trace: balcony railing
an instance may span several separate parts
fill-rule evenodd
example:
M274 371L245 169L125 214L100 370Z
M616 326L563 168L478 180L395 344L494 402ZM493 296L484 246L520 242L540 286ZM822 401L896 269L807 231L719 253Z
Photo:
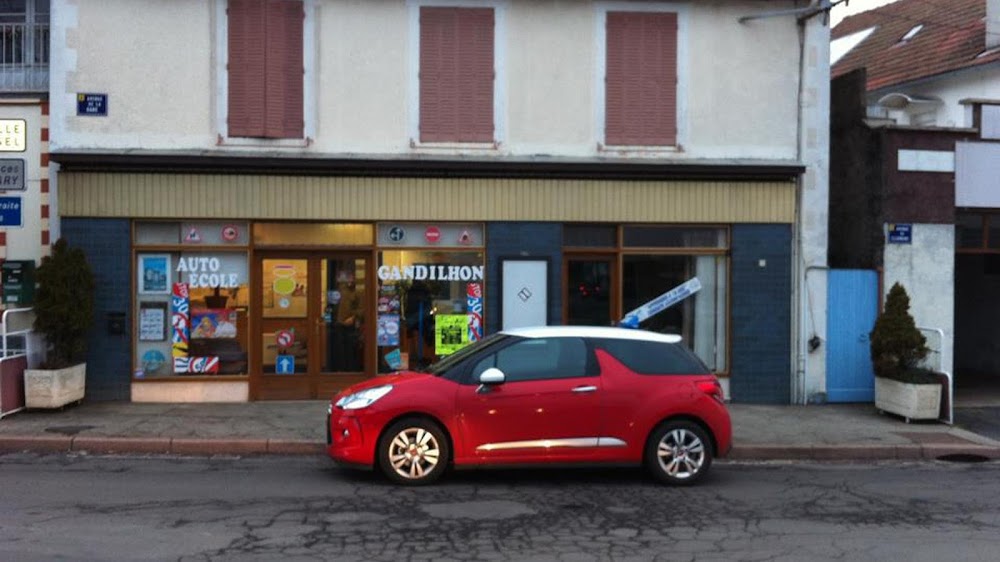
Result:
M49 23L26 24L22 23L0 23L0 92L43 92L48 90L49 72Z

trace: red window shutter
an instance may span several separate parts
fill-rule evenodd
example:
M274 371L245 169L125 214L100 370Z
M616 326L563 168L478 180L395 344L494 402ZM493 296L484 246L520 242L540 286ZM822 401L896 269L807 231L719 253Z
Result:
M671 146L676 145L677 33L677 15L673 13L645 12L608 12L607 17L606 104L605 143L611 145Z
M272 138L302 138L304 134L303 97L304 64L303 59L303 32L304 10L301 1L268 0L266 6L267 36L267 51L265 65L265 80L266 84L264 114L265 123L264 136Z
M279 138L300 138L304 137L303 88L303 30L304 10L301 0L229 0L228 8L229 50L228 73L228 136L234 137Z
M228 0L228 136L233 137L258 137L264 134L264 116L261 110L264 97L264 86L263 71L265 59L265 44L261 39L265 34L263 5L261 0Z
M425 142L492 142L494 138L493 108L494 72L494 14L492 8L458 8L422 7L420 13L420 141Z

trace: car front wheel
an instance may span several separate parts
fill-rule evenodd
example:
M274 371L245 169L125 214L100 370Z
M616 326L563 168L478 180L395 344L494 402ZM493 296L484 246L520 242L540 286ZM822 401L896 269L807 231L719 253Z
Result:
M448 441L440 427L432 421L419 418L407 418L398 421L390 426L380 439L377 453L379 467L386 477L399 484L414 485L428 484L438 479L445 470L449 458Z
M711 443L703 429L695 423L684 421L675 421L662 424L652 433L647 445L645 458L647 466L654 476L661 481L673 485L690 485L700 480L709 469L712 461Z

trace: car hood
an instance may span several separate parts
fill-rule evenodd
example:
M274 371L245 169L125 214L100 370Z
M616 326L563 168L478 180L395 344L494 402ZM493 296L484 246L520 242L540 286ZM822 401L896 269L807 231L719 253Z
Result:
M429 378L434 378L434 375L412 371L399 371L387 374L382 374L370 379L357 383L346 388L336 394L333 398L334 402L337 398L372 388L390 384L396 386L410 383L416 381L425 380Z

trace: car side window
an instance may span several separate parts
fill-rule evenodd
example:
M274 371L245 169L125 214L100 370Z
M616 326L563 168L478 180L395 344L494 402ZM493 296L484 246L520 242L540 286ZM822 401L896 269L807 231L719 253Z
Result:
M706 374L710 372L701 360L692 352L682 345L662 342L606 338L596 342L597 348L608 352L624 365L637 374L647 375L696 374Z
M588 350L582 339L570 337L562 338L526 339L485 357L475 364L472 370L473 381L478 380L479 375L488 368L496 367L504 372L507 382L579 377L588 376Z

